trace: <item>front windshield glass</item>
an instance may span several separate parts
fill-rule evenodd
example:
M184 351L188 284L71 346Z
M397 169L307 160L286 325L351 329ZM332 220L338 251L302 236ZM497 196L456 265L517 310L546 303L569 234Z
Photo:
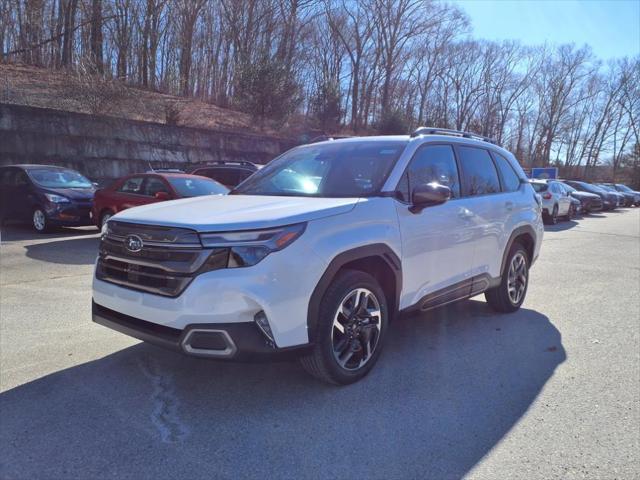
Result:
M29 169L28 174L35 183L46 188L90 188L93 186L91 181L76 171L64 169L49 169L43 168L41 169Z
M589 192L596 193L606 193L603 189L595 185L590 184L582 182L578 182L579 185L587 191Z
M548 189L548 185L546 183L532 182L531 184L535 191L539 193L540 192L546 191Z
M616 188L621 191L630 193L634 191L625 185L620 184L616 184Z
M405 140L373 141L363 141L332 142L296 148L287 152L254 174L232 192L232 194L289 196L342 197L363 197L377 194L382 186L393 166L407 144Z
M617 191L613 188L607 185L598 185L598 187L602 188L604 190L611 192L615 192Z
M181 197L191 197L207 195L223 195L229 192L227 188L213 180L195 177L169 177L168 180Z
M562 184L565 189L569 192L571 193L579 191L573 187L567 184Z

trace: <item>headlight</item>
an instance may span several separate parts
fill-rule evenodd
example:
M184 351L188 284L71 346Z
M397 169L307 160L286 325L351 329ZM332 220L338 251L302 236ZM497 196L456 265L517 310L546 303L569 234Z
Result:
M214 249L208 263L209 269L245 267L255 265L272 252L281 250L301 236L307 225L302 223L273 229L231 232L209 233L199 234L203 246Z
M66 203L70 201L68 198L60 195L59 195L47 193L44 194L48 201L52 203Z

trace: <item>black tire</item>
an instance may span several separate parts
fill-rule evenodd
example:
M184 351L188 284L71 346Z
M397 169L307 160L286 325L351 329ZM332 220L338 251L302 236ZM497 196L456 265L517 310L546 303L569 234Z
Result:
M102 231L104 224L110 217L114 215L110 210L104 210L100 215L100 217L98 227L99 230Z
M41 207L37 207L32 211L31 224L33 229L38 233L46 233L50 231L51 227L45 211Z
M549 223L552 225L556 225L558 222L558 206L556 205L554 205L552 212L552 213L549 218Z
M320 304L315 343L312 352L308 355L300 359L301 366L310 374L322 381L336 385L346 385L356 382L366 376L373 367L380 356L387 330L389 314L387 302L383 291L376 279L367 273L353 270L344 270L339 272L325 292ZM350 293L359 288L368 290L375 298L379 306L380 317L376 340L371 353L365 363L355 369L347 369L339 364L334 351L334 318L344 301L348 298ZM366 355L361 348L359 354ZM346 340L349 345L353 344Z
M566 219L569 221L573 219L575 216L575 208L573 204L571 204L567 213Z
M512 246L508 254L501 280L499 285L485 292L485 298L491 308L498 312L505 313L513 312L519 309L525 299L528 287L529 271L529 264L530 260L525 249L520 243L516 242ZM517 301L513 300L509 293L509 272L513 261L516 256L521 256L524 260L524 266L525 276L524 289Z

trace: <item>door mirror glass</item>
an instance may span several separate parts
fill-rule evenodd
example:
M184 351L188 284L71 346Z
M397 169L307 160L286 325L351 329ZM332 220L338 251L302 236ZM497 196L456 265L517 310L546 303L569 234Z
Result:
M171 198L170 194L164 191L158 191L160 192L156 192L154 196L157 200L161 200L162 201L171 199Z
M412 192L412 203L411 210L415 212L419 211L426 207L437 205L444 203L450 199L452 193L450 188L435 182L424 184L422 184L415 187Z

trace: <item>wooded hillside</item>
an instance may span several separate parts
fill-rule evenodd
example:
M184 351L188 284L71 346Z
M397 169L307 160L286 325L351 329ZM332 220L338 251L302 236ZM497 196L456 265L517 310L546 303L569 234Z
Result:
M497 43L472 39L469 22L461 9L432 0L7 0L0 2L0 44L5 62L17 62L74 72L81 77L96 74L107 80L165 94L197 99L203 104L245 112L252 124L285 128L303 123L328 131L403 133L420 124L474 131L494 138L514 152L525 166L560 164L590 168L604 162L612 163L614 169L639 164L633 147L640 143L640 57L603 62L595 58L588 46L562 45L528 46L513 42ZM169 108L159 115L170 119L173 114Z

